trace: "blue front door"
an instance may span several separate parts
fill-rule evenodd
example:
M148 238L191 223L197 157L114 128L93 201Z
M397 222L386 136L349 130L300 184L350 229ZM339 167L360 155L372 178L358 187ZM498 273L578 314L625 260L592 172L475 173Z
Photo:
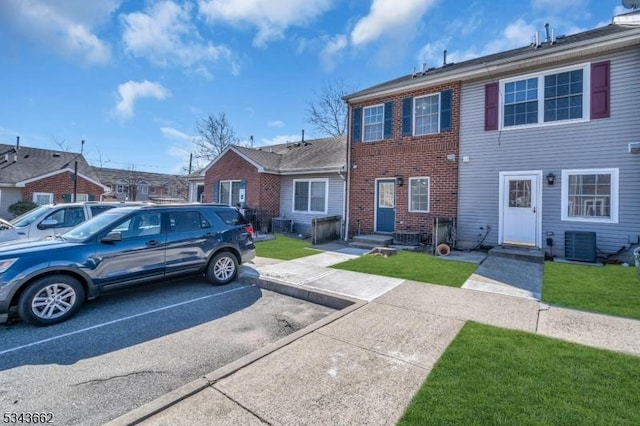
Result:
M395 227L395 179L386 179L384 180L377 180L376 185L376 227L375 231L380 232L393 232Z

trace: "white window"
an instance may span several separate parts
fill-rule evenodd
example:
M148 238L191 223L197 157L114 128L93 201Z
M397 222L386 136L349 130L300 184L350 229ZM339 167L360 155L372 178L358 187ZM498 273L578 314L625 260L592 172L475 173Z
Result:
M618 223L618 169L583 169L579 170L562 170L562 220L569 221Z
M39 205L49 204L53 203L53 199L54 197L53 193L48 193L37 192L33 193L33 202Z
M426 135L439 133L440 115L440 94L438 93L433 95L414 98L414 135Z
M75 201L78 202L84 202L89 201L88 194L76 194L76 197Z
M328 180L327 179L314 179L310 180L294 180L293 211L302 212L327 213Z
M421 212L428 213L430 210L430 177L411 177L409 180L409 212Z
M116 192L119 193L125 193L125 194L129 192L129 188L128 185L124 184L117 184L116 187Z
M220 183L219 202L225 204L232 206L236 206L240 201L240 191L242 183L241 181L221 181Z
M502 81L500 83L500 93L502 94L501 121L502 128L537 125L559 122L587 120L589 116L589 108L590 94L589 90L590 78L590 68L587 63L576 67L559 69L540 74L532 74Z
M368 107L363 108L363 141L375 141L383 139L384 117L384 104Z

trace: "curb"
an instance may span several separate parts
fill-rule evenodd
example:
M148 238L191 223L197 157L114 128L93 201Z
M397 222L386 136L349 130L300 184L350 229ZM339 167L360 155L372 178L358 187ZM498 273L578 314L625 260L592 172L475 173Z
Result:
M364 306L369 302L342 296L338 296L318 290L313 290L294 285L281 282L263 280L251 274L242 273L239 278L265 289L302 300L336 309L337 311L306 327L267 345L193 381L159 397L154 400L128 412L121 416L106 423L105 426L119 426L136 425L158 414L176 404L194 395L224 378L270 354Z

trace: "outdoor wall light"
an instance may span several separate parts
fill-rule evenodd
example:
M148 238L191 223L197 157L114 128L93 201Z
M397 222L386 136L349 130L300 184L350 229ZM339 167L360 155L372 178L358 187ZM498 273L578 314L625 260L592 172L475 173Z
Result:
M404 181L402 176L396 176L396 179L398 186L403 186Z
M549 172L546 176L548 185L553 185L555 180L555 175L551 172Z

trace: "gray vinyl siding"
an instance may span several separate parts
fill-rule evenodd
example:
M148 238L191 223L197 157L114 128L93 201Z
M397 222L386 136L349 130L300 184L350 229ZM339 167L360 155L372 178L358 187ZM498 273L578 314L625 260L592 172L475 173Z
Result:
M13 214L9 212L8 207L17 202L22 200L23 191L22 188L0 188L0 217L4 219L9 220L13 219Z
M597 248L606 253L613 253L635 241L640 233L640 156L628 153L628 142L640 142L640 50L631 51L595 58L588 62L611 60L610 117L585 122L550 125L525 129L512 129L501 131L484 131L484 85L496 79L463 84L461 94L461 109L458 220L457 237L459 247L471 248L479 244L489 224L490 230L482 245L493 246L498 245L499 219L499 171L542 171L542 243L547 252L560 257L564 257L564 232L569 231L595 231L597 236ZM619 185L618 224L565 221L561 220L562 169L618 168L619 172ZM550 171L556 175L554 186L547 185L545 177ZM547 238L553 238L553 248L546 246ZM464 157L470 160L464 163Z
M294 232L306 235L311 235L311 219L318 217L334 216L338 215L342 217L344 211L345 189L345 181L336 172L328 175L324 174L285 176L281 177L280 208L281 216L289 219L293 219ZM293 184L294 180L304 180L307 179L328 179L328 189L327 214L293 212Z

